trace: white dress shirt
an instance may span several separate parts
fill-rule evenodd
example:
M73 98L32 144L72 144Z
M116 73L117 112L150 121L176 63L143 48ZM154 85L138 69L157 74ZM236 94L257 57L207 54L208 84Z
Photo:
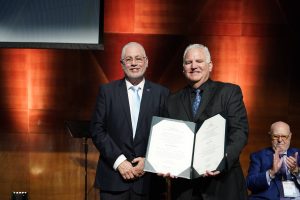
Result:
M132 104L132 100L133 90L132 92L131 87L133 86L126 78L125 80L127 91L129 103L130 109L131 112L133 106ZM123 161L125 161L127 159L122 153L116 160L114 163L113 167L116 171L118 167ZM142 100L143 88L144 88L145 80L144 78L137 86L140 88L138 92L139 95L141 100Z

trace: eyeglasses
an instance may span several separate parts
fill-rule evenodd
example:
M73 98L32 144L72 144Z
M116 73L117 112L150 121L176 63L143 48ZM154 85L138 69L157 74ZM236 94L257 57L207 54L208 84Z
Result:
M133 62L134 61L139 64L143 63L144 61L147 57L137 56L136 57L132 58L134 57L127 57L123 59L121 59L121 63L122 62L125 64L132 64Z
M287 140L290 136L290 134L286 135L279 135L271 134L272 141L273 140L279 140L280 137L282 140Z

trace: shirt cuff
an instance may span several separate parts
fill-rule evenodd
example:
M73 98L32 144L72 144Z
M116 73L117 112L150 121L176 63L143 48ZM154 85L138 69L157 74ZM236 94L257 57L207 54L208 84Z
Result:
M297 181L299 185L300 183L300 174L296 175L295 176Z
M113 166L114 170L118 171L117 170L118 166L124 161L128 159L122 154L116 159L116 161L115 161Z
M271 179L269 170L267 170L266 173L266 177L268 185L270 185L272 179Z

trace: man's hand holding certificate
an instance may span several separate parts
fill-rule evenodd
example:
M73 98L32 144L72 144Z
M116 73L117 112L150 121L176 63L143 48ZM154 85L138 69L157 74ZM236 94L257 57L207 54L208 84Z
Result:
M179 177L190 179L196 178L203 175L208 171L213 171L218 169L222 160L224 157L224 149L225 135L226 121L222 116L218 114L206 120L201 124L196 124L191 122L158 117L153 117L151 130L146 157L144 171L163 174L171 173L169 175Z

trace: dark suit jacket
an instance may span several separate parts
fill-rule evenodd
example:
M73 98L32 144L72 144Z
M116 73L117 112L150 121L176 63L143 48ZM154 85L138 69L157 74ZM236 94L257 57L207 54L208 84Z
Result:
M118 172L113 169L113 165L117 158L123 153L129 161L130 161L137 157L145 157L152 117L155 115L160 116L167 96L169 92L168 89L146 80L143 91L139 116L136 133L134 140L132 130L129 103L125 79L121 79L101 86L97 99L96 108L91 123L92 140L94 144L99 151L100 155L96 173L95 186L106 191L125 191L132 187L134 191L141 194L148 193L150 177L150 174L146 174L142 177L133 181L125 181Z
M249 197L250 200L260 199L279 200L280 198L280 191L282 191L281 177L280 174L276 174L274 179L270 182L270 186L268 185L266 175L266 171L272 168L273 162L273 158L274 150L270 147L254 153L250 154L250 164L246 180L248 189L253 193ZM300 165L300 153L299 149L291 148L287 152L287 156L292 156L296 152L298 152L298 165Z
M233 200L246 199L246 186L239 160L239 156L244 146L246 145L248 136L248 123L246 110L244 104L241 90L239 86L232 84L212 81L210 79L199 88L203 90L199 111L194 119L192 115L190 94L191 90L189 86L172 95L168 98L165 117L188 121L201 122L217 114L221 113L226 119L227 132L226 133L226 144L225 151L226 155L224 160L225 168L220 175L215 177L201 178L191 181L179 178L172 181L172 191L174 197L192 187L201 196L206 200Z

